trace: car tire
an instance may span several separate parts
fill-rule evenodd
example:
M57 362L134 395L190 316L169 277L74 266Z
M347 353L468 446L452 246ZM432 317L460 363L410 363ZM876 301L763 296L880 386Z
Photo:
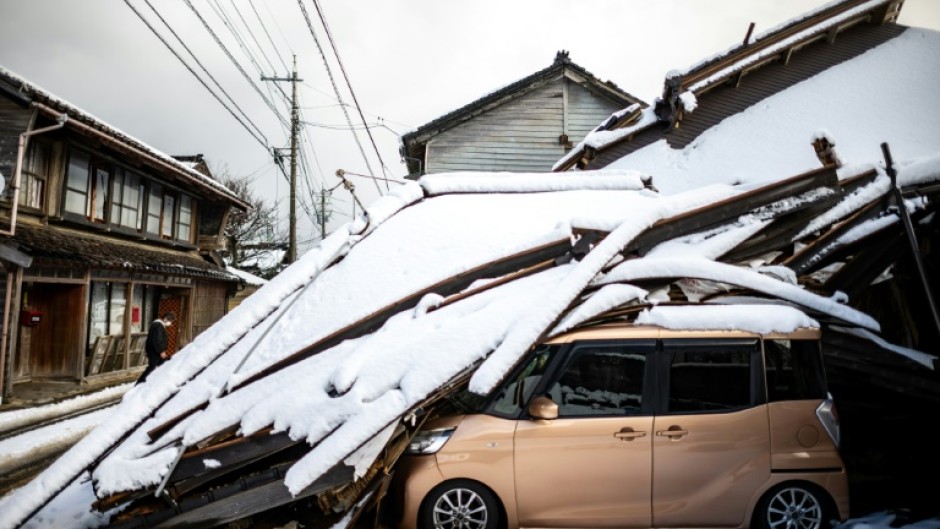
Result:
M787 483L777 486L767 492L762 498L758 504L754 514L754 526L758 529L830 529L832 520L838 521L836 510L830 497L821 488L805 483Z
M497 499L493 493L478 482L467 480L454 480L442 484L434 488L425 499L421 507L420 520L420 529L495 529L499 528L500 513Z

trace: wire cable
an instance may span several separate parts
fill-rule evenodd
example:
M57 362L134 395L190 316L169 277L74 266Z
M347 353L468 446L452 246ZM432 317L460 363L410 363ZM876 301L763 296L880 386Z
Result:
M330 30L318 0L312 0L317 11L341 71L346 82L347 87L353 99L356 108L360 115L360 119L365 123L365 118L362 113L361 107L357 99L354 91L339 54ZM390 174L382 158L371 132L367 128L367 134L369 137L384 174ZM388 187L386 183L387 191Z
M262 99L283 125L289 129L287 121L278 111L273 104L264 94L234 57L228 49L219 38L195 7L190 0L183 0L202 23L205 28L213 38L233 64Z
M303 4L303 0L297 0L310 32L322 59L337 98L342 107L343 111L351 128L352 122L333 75L325 54L311 22L310 18ZM374 173L367 156L357 135L353 132L353 136L359 149L367 168L370 173ZM378 183L378 179L373 181L380 195L382 194L382 190Z
M291 68L286 63L277 46L274 42L268 30L266 25L254 5L253 1L249 0L248 3L255 15L271 46L274 51L275 55L281 63L286 72L290 72Z
M129 1L131 0L124 0L128 6L167 48L207 90L242 126L253 138L267 150L269 145L267 139L259 130L260 137L230 108L226 104L206 83L193 69L170 45ZM240 108L239 111L243 113Z
M143 0L147 5L187 52L206 75L215 85L219 90L239 112L247 122L253 126L258 135L264 137L263 133L257 125L253 123L247 115L238 105L234 100L202 63L191 49L187 45L167 21L148 0Z

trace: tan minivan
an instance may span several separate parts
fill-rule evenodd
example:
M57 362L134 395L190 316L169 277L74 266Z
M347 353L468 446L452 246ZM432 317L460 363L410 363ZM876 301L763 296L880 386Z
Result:
M404 529L580 528L709 528L824 529L848 516L849 497L846 470L838 450L839 426L832 400L827 392L818 329L808 329L789 334L760 335L741 332L674 331L623 324L599 326L569 333L534 348L500 387L484 398L463 390L450 397L444 414L422 426L398 464L390 492L392 525Z

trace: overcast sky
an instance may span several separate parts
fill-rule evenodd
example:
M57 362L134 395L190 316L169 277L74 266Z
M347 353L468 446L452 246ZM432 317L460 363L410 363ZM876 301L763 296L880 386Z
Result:
M293 54L297 59L306 166L301 168L301 251L317 240L319 234L305 218L315 199L309 194L340 183L334 172L383 175L400 179L407 171L398 154L398 136L551 64L557 50L569 50L572 61L649 103L659 94L665 72L689 66L742 40L751 21L757 34L825 3L819 0L645 0L372 0L319 2L343 65L340 69L311 0L89 0L0 0L0 65L168 155L203 153L214 171L252 177L256 194L279 204L282 218L287 218L289 185L274 163L269 149L289 147L289 135L269 101L286 124L291 83L260 81L261 75L288 77ZM940 1L906 0L900 19L903 24L940 30ZM333 82L347 105L358 101L372 137L360 130L356 141L339 106ZM352 176L357 195L366 205L395 184ZM333 228L351 218L353 198L340 187L332 192ZM231 110L223 106L137 16L135 8ZM308 19L329 61L332 81L309 28ZM350 120L361 129L362 119L354 106L347 107ZM151 4L186 46L182 46L151 8ZM355 93L352 97L345 82L343 68Z

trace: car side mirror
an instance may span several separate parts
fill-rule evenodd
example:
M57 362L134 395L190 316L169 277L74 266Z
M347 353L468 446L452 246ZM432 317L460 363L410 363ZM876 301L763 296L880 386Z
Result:
M538 396L533 398L528 407L528 411L529 415L536 419L551 420L558 418L558 405L548 397L544 396Z

